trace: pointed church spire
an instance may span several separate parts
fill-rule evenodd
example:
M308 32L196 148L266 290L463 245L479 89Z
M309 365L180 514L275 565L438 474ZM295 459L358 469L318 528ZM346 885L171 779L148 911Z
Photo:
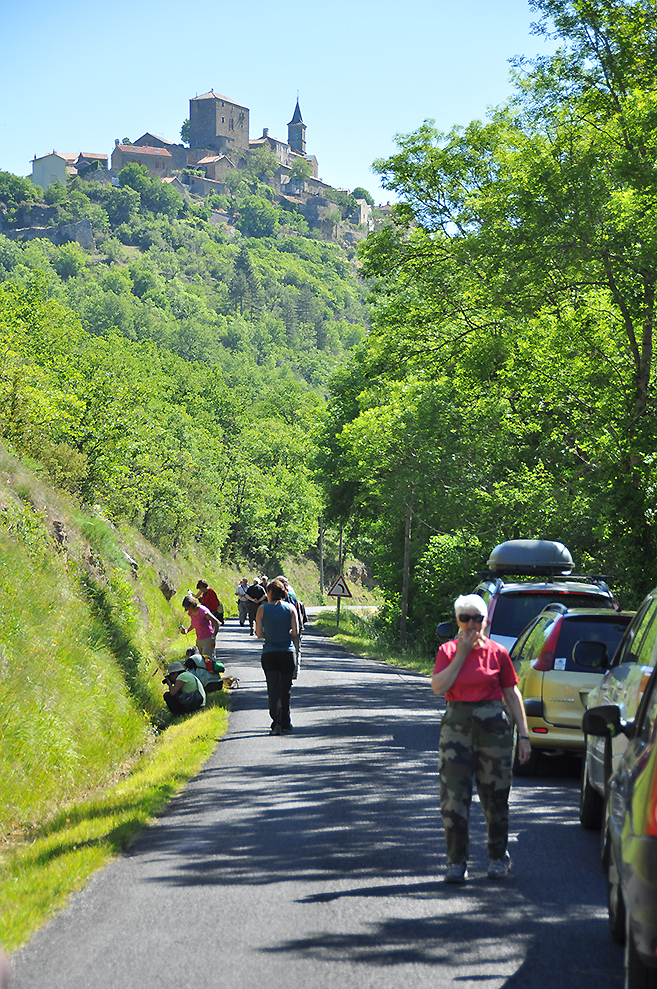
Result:
M305 156L306 152L306 137L305 139L306 126L303 121L300 109L298 95L292 120L288 124L288 144L293 151Z

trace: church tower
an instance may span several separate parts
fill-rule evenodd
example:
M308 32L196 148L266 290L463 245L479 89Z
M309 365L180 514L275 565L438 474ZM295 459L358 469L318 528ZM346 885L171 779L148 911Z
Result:
M306 126L303 121L299 105L298 97L295 109L292 119L288 124L288 144L292 150L304 156L306 155L306 139L305 134L306 130Z

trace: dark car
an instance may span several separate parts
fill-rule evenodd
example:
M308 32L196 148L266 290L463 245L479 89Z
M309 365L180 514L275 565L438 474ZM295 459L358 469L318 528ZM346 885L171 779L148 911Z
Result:
M496 546L490 554L487 570L474 590L487 602L489 623L486 634L510 650L522 630L550 603L558 602L568 608L577 607L619 609L604 577L588 575L573 576L574 564L569 550L560 542L545 540L510 540Z
M620 613L608 608L569 608L560 603L551 603L521 633L510 653L518 678L528 724L532 752L529 761L523 764L514 761L514 772L518 775L529 775L535 772L541 752L582 752L585 742L581 727L585 700L589 692L598 685L609 658L613 656L634 613Z
M628 744L608 782L606 824L609 842L608 892L609 921L612 938L625 944L626 988L631 989L657 989L657 678L653 676L648 682L635 718L624 719L619 705L606 705L589 709L584 713L583 727L587 735L612 740L622 735Z

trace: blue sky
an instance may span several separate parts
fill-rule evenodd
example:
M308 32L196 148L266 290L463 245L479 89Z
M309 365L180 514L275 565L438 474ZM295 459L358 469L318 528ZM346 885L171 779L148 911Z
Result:
M4 0L2 17L4 42L0 70L0 170L29 175L31 158L53 150L111 152L115 138L135 139L148 130L176 142L191 98L212 88L251 109L251 137L260 136L263 127L285 141L297 94L307 129L307 151L318 156L320 177L340 188L366 187L379 202L387 199L370 167L373 159L394 152L394 135L414 130L429 117L443 130L486 115L487 107L503 102L511 90L508 59L520 53L531 56L545 51L544 41L529 32L533 15L526 0L397 0L357 0L321 5L295 0L280 5L253 0L192 4L167 0L114 0L110 3L38 0L22 5Z

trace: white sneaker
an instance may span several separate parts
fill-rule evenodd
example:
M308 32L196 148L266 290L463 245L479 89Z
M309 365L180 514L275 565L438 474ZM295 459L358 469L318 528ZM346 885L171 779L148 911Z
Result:
M449 866L444 876L444 882L448 884L459 884L464 883L467 879L467 868L466 863L456 863Z
M502 859L490 860L487 875L490 880L502 880L506 878L509 872L511 865L510 857L507 852Z

